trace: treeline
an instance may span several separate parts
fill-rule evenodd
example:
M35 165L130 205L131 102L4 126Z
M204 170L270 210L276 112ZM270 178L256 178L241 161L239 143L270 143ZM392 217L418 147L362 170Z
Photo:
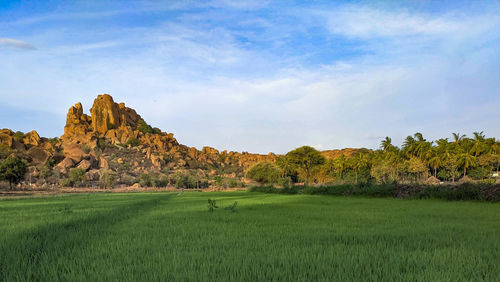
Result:
M349 156L342 154L332 159L325 158L320 152L309 146L300 147L278 158L275 164L256 164L247 171L247 177L263 184L276 184L285 186L290 183L304 182L306 185L318 183L326 185L330 184L387 183L417 183L438 184L442 182L465 182L472 181L484 183L493 183L497 181L500 162L500 142L493 138L488 138L481 132L474 132L472 138L454 132L451 139L445 138L434 141L427 141L420 132L406 138L401 148L392 144L391 138L387 137L382 141L378 150L361 149Z

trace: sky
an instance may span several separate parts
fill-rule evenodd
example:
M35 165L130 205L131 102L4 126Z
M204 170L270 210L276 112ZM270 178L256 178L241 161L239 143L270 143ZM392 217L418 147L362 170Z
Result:
M110 93L116 101L135 109L151 125L174 134L180 143L199 148L206 146L236 151L285 153L304 144L321 150L350 147L378 148L382 139L388 135L397 146L409 135L421 131L429 141L451 136L452 131L470 135L475 131L483 131L487 136L500 138L500 1L388 1L234 1L224 0L202 1L30 1L1 0L0 8L0 127L24 131L37 130L41 136L62 136L68 108L81 101L87 114L97 94Z

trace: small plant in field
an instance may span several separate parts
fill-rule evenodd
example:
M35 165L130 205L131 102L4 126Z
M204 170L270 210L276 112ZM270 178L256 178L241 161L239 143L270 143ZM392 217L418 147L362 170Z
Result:
M65 206L60 208L59 211L60 212L64 214L68 214L72 213L71 205L65 205Z
M216 200L208 199L208 210L211 212L216 211L214 210L218 208L218 207L216 203Z
M236 211L237 203L239 202L235 201L233 204L227 207L225 207L226 210L230 210L232 212L236 212L237 210Z

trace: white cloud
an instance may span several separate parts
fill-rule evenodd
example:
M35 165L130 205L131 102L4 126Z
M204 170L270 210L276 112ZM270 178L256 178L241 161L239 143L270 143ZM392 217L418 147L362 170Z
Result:
M0 38L0 47L2 47L2 46L16 49L31 50L33 50L37 48L33 45L29 43L19 40L8 38Z

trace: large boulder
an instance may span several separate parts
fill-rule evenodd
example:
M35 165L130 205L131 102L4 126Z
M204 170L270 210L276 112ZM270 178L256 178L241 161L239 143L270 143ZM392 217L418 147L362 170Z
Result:
M120 117L118 109L118 105L114 102L112 97L108 94L99 95L94 101L92 108L90 110L91 114L92 126L93 131L97 132L103 135L110 129L117 128L120 124Z
M24 135L24 136L22 140L25 145L37 146L40 145L40 137L38 133L34 130Z
M90 128L90 117L83 113L83 108L81 103L77 103L69 109L67 115L66 124L64 128L64 133L63 138L68 139L78 139L82 136L88 135L86 134L91 131Z
M72 159L68 157L67 156L64 160L57 164L57 165L53 168L59 171L64 174L65 173L66 173L68 169L73 167L74 165L74 163Z
M109 163L105 158L101 156L99 160L99 167L105 169L109 169Z
M27 154L30 158L31 157L33 163L38 164L43 164L51 157L51 153L48 151L42 148L43 147L33 146L35 147L31 147L27 152Z
M64 156L68 157L74 161L75 163L79 163L87 154L82 150L79 144L73 143L64 143L63 146Z
M159 170L161 170L162 166L164 163L163 157L158 155L152 154L150 158L153 165L155 167Z
M83 169L83 170L87 171L91 168L92 164L90 160L87 160L85 159L81 161L80 162L77 166L77 168Z

